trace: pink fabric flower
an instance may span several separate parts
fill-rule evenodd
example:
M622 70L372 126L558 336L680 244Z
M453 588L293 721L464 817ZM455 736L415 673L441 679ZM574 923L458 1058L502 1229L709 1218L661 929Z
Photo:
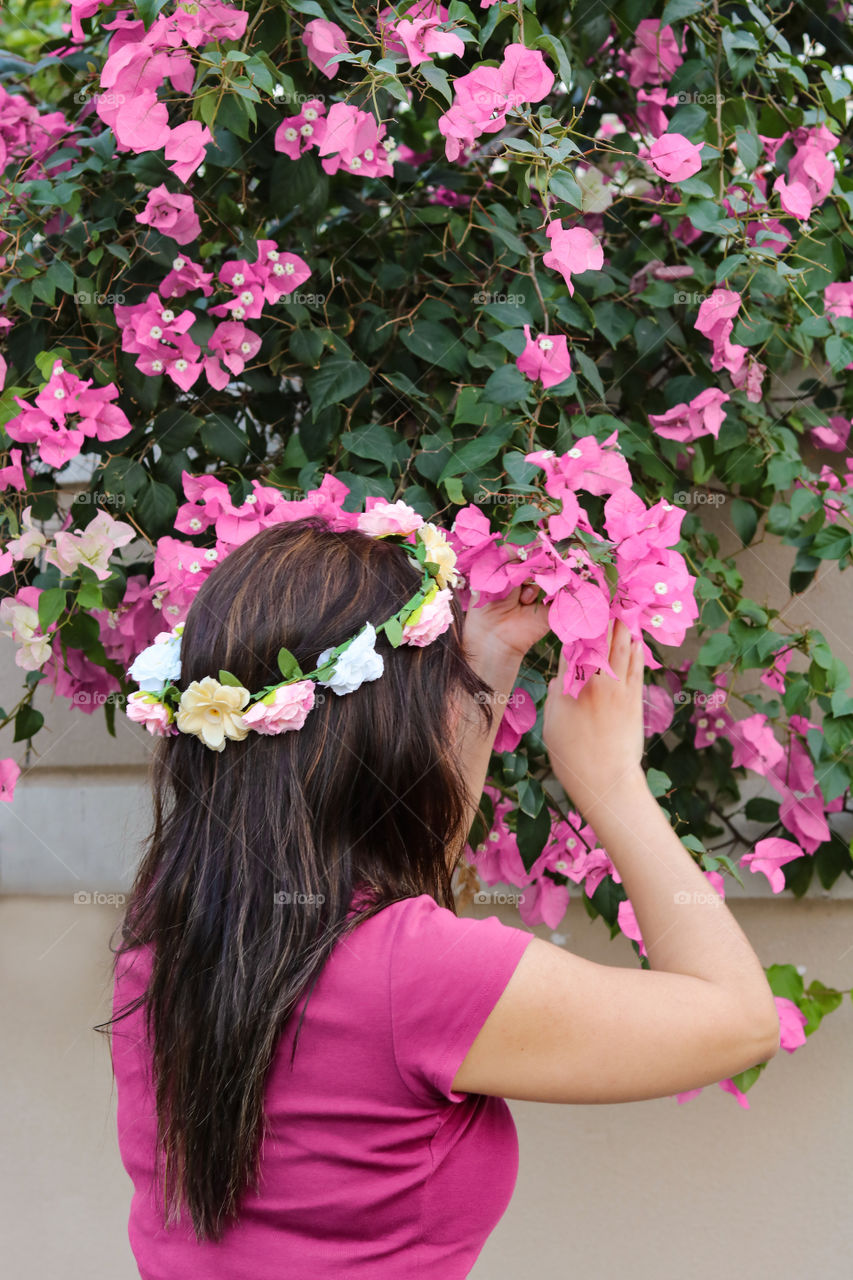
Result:
M291 730L301 729L309 712L315 704L315 688L313 680L300 680L288 685L281 686L261 700L254 703L242 715L242 723L262 735L274 735Z
M702 168L701 152L705 143L693 144L685 137L677 133L670 133L660 136L648 149L642 148L638 153L655 171L660 177L669 182L676 183L684 180L697 173Z
M314 19L306 24L301 39L305 46L309 61L330 80L338 73L339 63L328 64L330 58L350 52L347 36L340 26L325 19Z
M451 588L441 588L432 598L425 601L415 621L406 623L403 628L403 642L418 647L423 647L431 643L452 625L453 615L451 604L453 594Z
M562 335L540 335L534 339L529 325L524 325L526 347L516 360L516 367L533 381L539 380L545 388L560 384L572 374L571 366L566 337Z
M128 717L131 721L144 725L148 732L155 736L168 736L172 731L170 724L170 715L167 707L157 700L153 693L141 691L134 691L129 695L125 710Z
M570 295L575 292L571 276L581 274L588 270L600 270L604 262L603 248L594 235L584 227L563 228L562 221L558 219L547 224L546 232L551 242L551 247L543 256L543 262L545 266L556 270L563 275Z
M364 512L357 514L356 528L377 538L389 534L408 534L420 528L424 523L423 517L401 499L391 504L372 495L366 499Z
M172 238L179 244L186 244L200 235L201 228L191 195L170 194L163 183L158 186L149 191L145 209L136 216L136 221L141 224L150 226L165 236Z

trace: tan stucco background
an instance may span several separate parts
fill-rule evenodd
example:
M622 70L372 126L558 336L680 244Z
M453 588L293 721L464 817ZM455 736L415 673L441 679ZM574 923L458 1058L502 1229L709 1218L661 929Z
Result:
M74 894L108 894L125 890L147 821L147 734L117 714L115 740L107 736L101 711L89 718L39 689L35 703L48 718L30 753L6 731L0 754L14 756L24 770L12 805L0 805L0 950L2 958L2 1094L0 1112L5 1154L0 1181L0 1219L5 1273L19 1280L129 1280L137 1274L125 1237L131 1187L118 1158L107 1044L91 1027L109 1012L109 936L120 914L114 905L75 901ZM670 1099L612 1106L559 1107L513 1102L520 1142L520 1172L514 1200L472 1274L479 1280L634 1277L638 1280L715 1280L724 1272L754 1280L843 1279L850 1275L849 1213L853 1140L853 1005L848 999L795 1055L779 1053L750 1095L748 1112L714 1085L683 1106ZM764 964L790 962L804 967L804 976L846 988L853 984L853 893L847 880L827 894L815 886L804 901L772 895L762 876L748 877L746 892L726 883L731 906ZM785 610L790 623L821 627L837 655L853 668L853 578L826 565L815 584ZM602 963L636 965L634 952L623 938L611 943L603 924L589 920L577 894L561 927L566 946ZM784 601L791 552L769 542L740 555L750 594L761 602ZM1 704L14 706L21 677L9 640L0 642ZM724 537L724 552L733 546L723 508L702 511ZM518 924L511 909L500 909L501 919ZM462 1202L447 1212L466 1213Z

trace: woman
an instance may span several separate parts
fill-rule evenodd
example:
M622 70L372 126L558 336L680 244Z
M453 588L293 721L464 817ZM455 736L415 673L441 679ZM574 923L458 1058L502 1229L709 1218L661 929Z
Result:
M505 1098L570 1103L632 1101L706 1085L770 1058L778 1049L779 1023L762 967L740 928L670 828L642 773L642 657L622 623L613 629L609 661L618 678L594 675L576 700L562 694L564 658L547 694L543 735L555 774L608 850L637 913L652 969L599 966L499 920L457 918L450 883L482 791L499 717L526 651L549 630L535 587L463 614L439 569L436 581L451 599L445 625L435 637L416 631L412 609L430 584L404 545L357 530L333 531L317 516L268 527L229 554L195 596L181 638L181 682L187 692L218 672L239 701L287 676L290 707L304 672L319 671L312 708L282 732L238 733L226 746L215 717L182 711L184 730L161 738L154 760L155 824L127 909L117 956L112 1043L121 1156L135 1186L128 1231L144 1280L325 1280L329 1277L449 1280L466 1275L511 1197L517 1173L517 1140ZM339 657L358 636L361 651L350 650L348 686Z

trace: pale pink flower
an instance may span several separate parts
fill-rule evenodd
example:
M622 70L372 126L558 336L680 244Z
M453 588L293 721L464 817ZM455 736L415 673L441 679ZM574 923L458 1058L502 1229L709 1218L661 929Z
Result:
M558 270L563 276L571 296L575 292L571 276L581 274L588 270L601 270L604 260L603 248L594 235L583 227L564 228L560 219L549 222L545 230L551 242L551 247L543 256L544 266Z
M774 894L781 892L785 886L785 878L781 866L802 856L804 851L799 845L777 837L771 837L757 842L753 851L741 856L738 865L747 867L754 873L760 872L766 875Z
M276 735L285 731L301 729L315 701L314 681L300 680L288 685L281 686L261 700L252 704L242 715L243 724L264 735Z
M403 642L418 647L423 647L431 643L451 626L453 621L453 614L451 606L452 592L451 588L442 588L422 605L415 621L406 623L403 628Z
M309 61L328 78L333 78L339 70L338 62L327 65L330 58L350 52L346 34L340 26L325 19L314 19L306 24L301 38L305 46Z
M705 143L693 144L683 135L676 133L662 134L649 148L641 148L637 155L648 163L660 177L669 182L676 183L691 177L701 169L701 152Z
M200 235L201 229L199 220L191 195L170 194L163 183L148 192L147 202L144 210L136 216L136 221L141 224L148 225L180 244L188 243Z
M171 731L172 718L168 708L156 698L153 693L139 690L132 692L128 698L125 710L128 717L131 721L144 725L148 732L155 736L167 736Z
M524 325L526 346L516 360L518 370L534 381L539 380L545 388L559 384L568 378L572 372L566 337L562 335L549 335L541 334L534 339L531 335L530 325Z
M365 504L367 509L358 515L356 527L363 532L378 537L390 534L408 534L420 528L424 523L423 517L416 511L402 500L391 503L381 499L368 497Z

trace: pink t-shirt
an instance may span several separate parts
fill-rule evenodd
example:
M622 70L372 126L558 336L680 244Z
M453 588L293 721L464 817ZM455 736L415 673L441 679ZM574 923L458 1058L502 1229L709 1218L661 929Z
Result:
M113 1027L113 1053L118 1095L118 1135L121 1158L135 1186L129 1221L130 1242L143 1280L445 1280L467 1277L486 1240L507 1207L517 1179L518 1149L514 1123L504 1099L452 1091L454 1076L534 935L492 919L459 918L425 894L391 904L359 925L336 946L311 993L291 1070L292 1038L305 997L280 1038L264 1095L270 1128L261 1151L261 1194L246 1194L239 1219L219 1243L198 1243L189 1226L163 1227L153 1186L155 1119L141 1009ZM116 978L114 1012L142 992L150 970L150 952L144 948L121 958Z

